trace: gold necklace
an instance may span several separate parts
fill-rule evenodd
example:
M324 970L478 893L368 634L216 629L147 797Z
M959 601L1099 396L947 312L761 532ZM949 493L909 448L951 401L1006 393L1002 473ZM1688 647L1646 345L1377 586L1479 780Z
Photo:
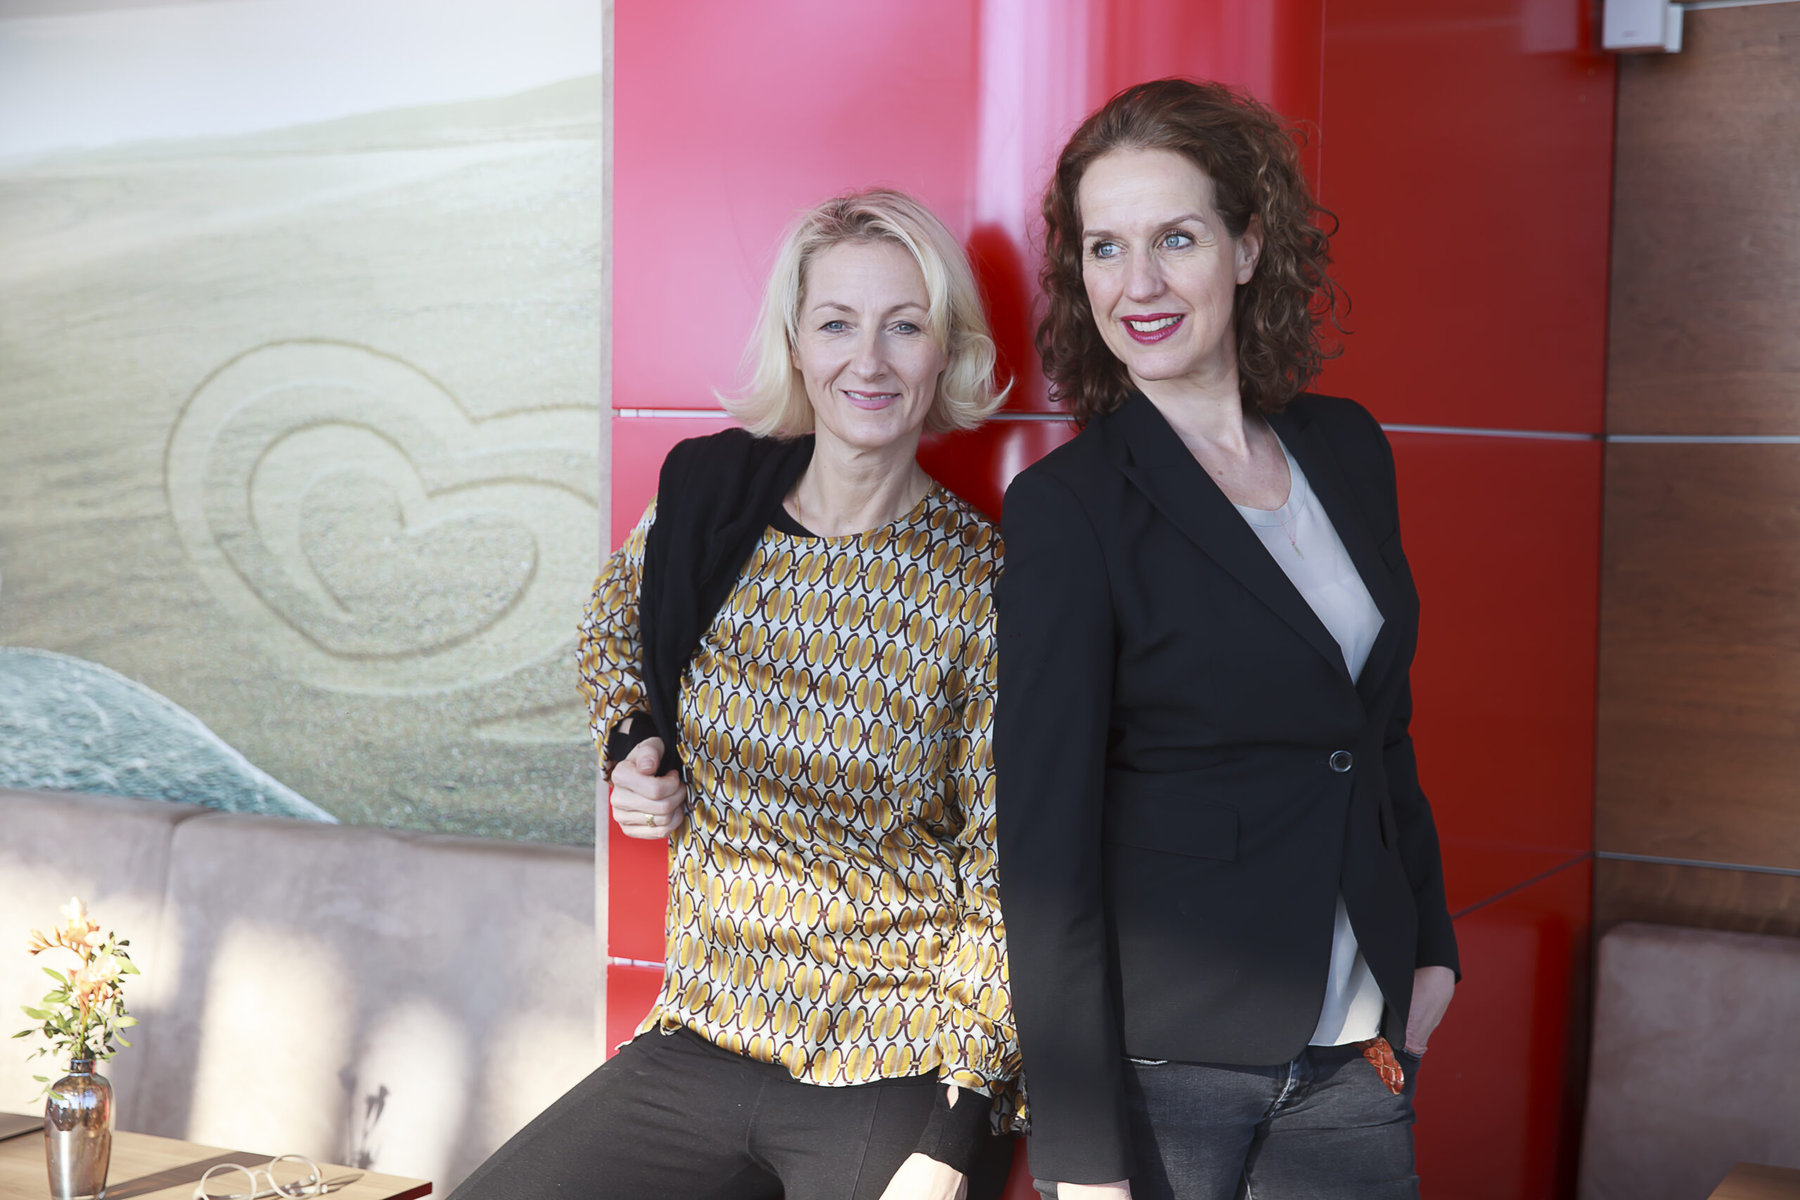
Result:
M1280 525L1295 554L1303 560L1305 556L1298 546L1295 531L1297 523L1297 517L1289 511L1289 503L1284 503L1282 507L1284 514L1281 518ZM1290 503L1292 497L1290 487Z

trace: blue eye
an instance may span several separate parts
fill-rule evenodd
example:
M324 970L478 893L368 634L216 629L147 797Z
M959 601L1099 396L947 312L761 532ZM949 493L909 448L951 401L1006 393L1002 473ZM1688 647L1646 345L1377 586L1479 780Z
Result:
M839 319L835 319L824 322L820 327L821 331L831 333L840 332L847 328L846 322Z
M1091 247L1090 254L1097 259L1109 259L1118 255L1122 250L1116 242L1108 241L1098 241Z
M1194 243L1194 238L1185 232L1177 231L1169 231L1162 236L1161 244L1164 249L1177 249L1186 248Z
M911 321L902 321L896 323L894 327L896 332L909 335L921 332L921 327Z

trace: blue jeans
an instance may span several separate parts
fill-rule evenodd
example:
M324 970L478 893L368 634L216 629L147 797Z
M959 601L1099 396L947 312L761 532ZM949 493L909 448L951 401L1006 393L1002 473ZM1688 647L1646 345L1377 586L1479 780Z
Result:
M1419 1193L1412 1146L1413 1094L1420 1059L1401 1050L1395 1052L1407 1079L1402 1094L1392 1094L1357 1048L1311 1046L1290 1062L1273 1068L1127 1060L1126 1089L1136 1170L1131 1179L1133 1200L1417 1200ZM1039 1184L1044 1195L1055 1195L1049 1184Z

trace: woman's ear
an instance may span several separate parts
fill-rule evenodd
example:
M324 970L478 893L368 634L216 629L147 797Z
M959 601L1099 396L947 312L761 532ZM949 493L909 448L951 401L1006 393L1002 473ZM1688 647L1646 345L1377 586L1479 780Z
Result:
M1263 226L1259 214L1252 214L1244 233L1236 242L1237 263L1236 282L1240 285L1248 283L1254 274L1262 246L1263 236Z

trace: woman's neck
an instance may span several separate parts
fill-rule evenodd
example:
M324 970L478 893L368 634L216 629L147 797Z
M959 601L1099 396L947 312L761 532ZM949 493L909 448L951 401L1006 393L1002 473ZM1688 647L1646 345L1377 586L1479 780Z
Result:
M895 521L912 509L929 488L932 481L915 460L917 439L871 451L850 446L819 429L811 461L786 503L788 510L800 524L818 536L833 537L865 532Z
M1189 380L1133 381L1157 409L1191 452L1198 457L1248 461L1253 453L1252 432L1234 371L1218 380L1198 383Z
M1276 510L1288 501L1292 482L1279 441L1264 419L1246 411L1234 373L1215 386L1197 386L1184 381L1136 381L1198 463L1232 503L1265 510Z

